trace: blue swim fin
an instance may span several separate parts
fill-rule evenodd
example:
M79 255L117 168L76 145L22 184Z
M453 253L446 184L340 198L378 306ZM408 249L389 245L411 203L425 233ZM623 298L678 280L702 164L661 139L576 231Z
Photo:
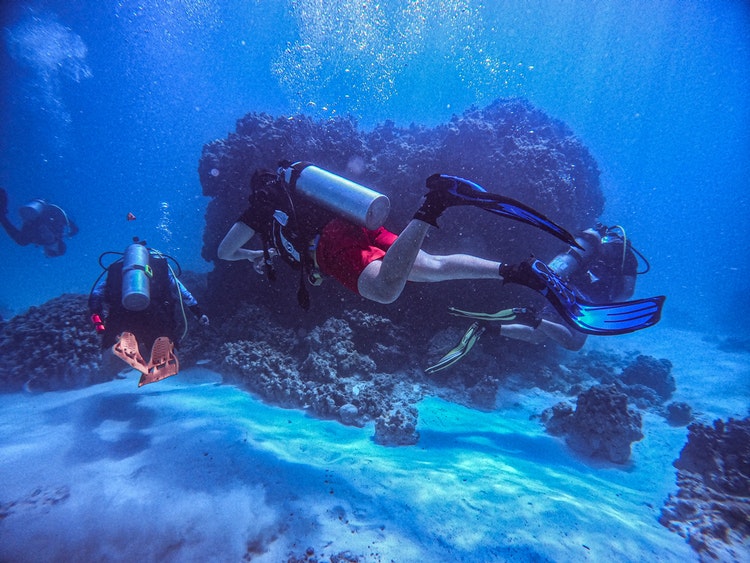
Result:
M650 327L659 322L665 297L659 296L631 301L597 305L585 302L566 286L564 282L541 261L533 260L530 264L531 269L545 285L540 291L556 309L564 319L581 332L594 335L615 335L624 334Z
M516 200L497 194L489 192L474 182L455 176L440 174L436 174L427 179L428 187L446 190L465 203L455 205L470 205L478 207L492 213L528 224L546 231L571 246L580 247L573 235L534 209Z

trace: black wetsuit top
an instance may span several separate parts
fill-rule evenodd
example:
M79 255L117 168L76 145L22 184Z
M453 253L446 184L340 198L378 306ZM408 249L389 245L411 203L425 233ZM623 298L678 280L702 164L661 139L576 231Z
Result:
M118 336L125 331L133 333L137 338L142 354L148 354L156 338L167 335L176 345L178 341L177 329L178 325L175 315L176 302L172 292L167 259L151 256L149 261L153 274L150 285L150 304L144 311L131 311L122 306L122 261L117 261L109 267L104 293L104 300L109 306L102 343L103 348L110 348L116 341Z

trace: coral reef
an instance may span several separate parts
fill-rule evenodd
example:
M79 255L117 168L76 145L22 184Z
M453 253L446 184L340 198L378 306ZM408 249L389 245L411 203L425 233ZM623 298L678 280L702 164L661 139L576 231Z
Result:
M625 389L614 374L619 371L627 372L630 367L654 366L664 380L666 361L596 353L571 354L553 347L545 349L495 336L491 328L469 356L451 368L428 377L422 370L456 343L462 328L439 329L418 317L397 323L385 316L353 308L344 309L339 316L322 317L318 324L300 323L300 318L270 307L244 303L206 330L193 325L178 351L184 368L200 359L268 401L289 408L305 408L321 417L334 419L348 425L361 426L374 421L376 442L391 445L413 444L418 440L416 404L426 393L475 408L494 410L499 387L520 390L536 387L549 391L577 392L600 379L616 382ZM85 385L113 377L101 370L98 338L88 323L84 296L64 296L14 319L0 328L0 350L13 350L2 355L5 388L12 391L25 385L38 391ZM55 363L38 363L38 326L54 327L43 333ZM667 407L674 424L686 424L691 412L689 405L675 403ZM549 427L561 426L559 415ZM78 349L71 354L70 341Z
M629 401L642 410L649 410L660 414L671 424L679 426L688 424L692 418L692 407L682 402L665 404L672 396L676 388L676 382L672 372L672 363L667 359L659 359L633 352L624 354L598 351L589 351L576 354L565 366L549 366L551 383L540 382L540 387L546 389L557 389L571 395L578 394L584 389L598 383L604 385L615 385L618 391L626 395Z
M287 563L322 563L324 560L325 554L318 555L313 547L308 547L303 554L298 556L290 553ZM331 563L360 563L360 556L353 554L350 550L329 555L327 559Z
M595 159L566 126L520 99L500 99L483 108L474 107L436 127L398 127L390 121L364 132L348 117L317 121L305 116L275 116L253 113L239 119L234 133L205 145L197 168L203 192L209 198L202 256L215 265L207 277L186 272L186 282L211 317L210 329L191 330L178 351L183 369L200 359L269 401L288 407L306 408L320 416L359 426L375 422L375 439L384 445L416 442L417 403L426 392L478 408L493 409L500 386L521 389L533 387L573 394L597 381L613 383L623 358L582 358L566 365L555 347L544 349L494 336L490 329L472 353L449 371L427 378L422 370L454 344L461 332L445 311L448 304L471 308L500 307L541 298L513 288L500 289L492 280L435 284L409 284L396 306L377 305L352 295L332 281L311 289L313 307L301 315L296 302L298 275L279 275L276 283L256 274L248 263L219 261L215 253L220 241L245 206L252 172L259 167L275 167L280 158L304 159L385 193L393 201L388 227L397 232L412 215L423 194L425 178L437 171L463 175L493 190L529 203L572 231L587 227L601 213L604 203ZM45 381L31 346L22 336L39 332L31 319L13 319L2 328L0 348L15 343L17 355L3 354L5 387L21 386L30 379L38 389L85 383L104 377L99 368L98 339L88 325L82 296L76 306L76 329L65 328L65 311L49 321L65 342L49 341L50 376L75 381ZM504 260L524 259L532 252L541 257L556 255L562 244L541 231L470 208L454 208L441 219L441 230L427 242L433 252L461 251L492 257L501 251ZM655 389L635 375L654 366L650 364L628 371L628 383L619 382L623 389ZM80 352L70 357L70 338ZM664 401L657 385L654 396Z
M352 310L345 312L345 318L332 317L305 333L291 331L259 313L257 307L247 307L244 312L254 317L252 323L237 313L233 318L247 328L253 339L228 342L221 347L221 370L229 377L268 400L285 407L309 409L320 417L336 419L348 425L363 426L370 421L376 421L376 441L386 444L407 444L416 442L417 410L409 406L421 398L421 393L409 384L406 374L379 371L378 362L394 362L383 358L405 358L409 355L400 345L401 330L385 318ZM368 352L379 360L373 359Z
M588 457L604 459L619 464L624 464L629 460L631 453L631 443L643 439L641 413L628 408L628 398L613 385L597 385L582 393L578 397L575 411L569 403L560 403L542 412L542 420L548 432L554 435L564 435L567 443L572 449Z
M256 168L274 168L282 157L309 161L388 195L393 205L387 228L399 233L416 208L424 191L424 181L431 173L444 172L466 176L492 190L513 197L533 206L573 232L588 227L603 209L604 201L600 186L598 166L587 149L564 123L554 120L523 99L500 99L483 108L471 108L447 123L432 128L414 125L404 129L388 121L368 132L360 130L352 119L340 118L318 121L302 115L273 117L262 113L251 113L237 121L235 132L205 145L197 168L204 195L211 198L207 208L202 255L216 266L209 276L209 293L213 296L212 310L226 310L225 290L230 289L235 302L276 303L288 311L297 308L295 301L297 275L280 275L274 284L255 274L249 264L217 260L216 247L246 205L250 178ZM521 260L531 253L550 258L562 248L558 240L536 229L470 208L455 208L441 218L441 231L427 243L432 252L466 252L495 257L501 248L504 260ZM394 321L420 313L418 302L427 294L434 307L441 307L452 298L461 298L466 306L487 304L482 294L470 295L458 285L445 284L440 293L423 288L410 288L411 299L388 314ZM344 290L332 282L311 290L314 316L326 312L339 316L342 310L341 295ZM367 312L380 310L370 303L362 305ZM505 297L510 299L518 290L508 290Z
M737 561L750 560L750 447L750 417L742 420L714 421L713 426L696 423L690 425L687 442L674 464L677 469L677 493L669 495L661 512L660 523L683 536L703 560Z
M630 397L639 407L644 408L661 404L670 398L676 389L676 384L674 378L671 374L672 364L668 359L657 359L650 356L639 355L634 362L624 368L618 379L620 383L620 389Z
M89 320L86 296L65 294L38 307L32 307L25 313L15 316L0 327L0 389L4 391L15 391L24 388L31 391L43 391L82 387L112 379L100 369L101 359L99 339Z
M667 405L666 410L666 419L668 423L674 426L685 426L691 422L693 418L692 408L689 404L682 402L674 402Z
M375 440L378 444L392 446L411 445L418 442L419 435L416 429L418 413L416 408L409 406L399 406L380 416L376 421Z

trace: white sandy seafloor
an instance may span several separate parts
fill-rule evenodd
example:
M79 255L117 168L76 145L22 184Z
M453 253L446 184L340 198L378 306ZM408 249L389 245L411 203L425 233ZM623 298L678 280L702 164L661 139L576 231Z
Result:
M671 427L655 414L644 415L644 439L635 445L629 466L587 462L574 455L560 439L549 436L532 416L563 398L545 393L499 394L496 412L481 412L428 397L419 406L421 439L415 447L385 448L372 442L373 427L356 428L308 417L305 412L271 407L233 386L220 384L220 375L196 367L160 383L137 389L137 375L81 390L57 393L0 395L0 561L234 561L281 562L312 547L320 561L347 550L366 562L541 561L698 561L683 538L658 524L659 511L668 493L676 490L673 464L686 440L686 429ZM678 389L674 399L691 403L702 421L748 415L748 355L720 353L697 334L661 329L615 339L590 339L588 346L632 350L672 360Z

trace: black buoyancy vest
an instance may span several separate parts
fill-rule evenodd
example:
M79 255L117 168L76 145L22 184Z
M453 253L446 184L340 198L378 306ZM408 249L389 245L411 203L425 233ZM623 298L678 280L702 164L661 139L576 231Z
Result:
M274 275L270 262L269 248L274 248L277 252L292 268L300 270L300 287L297 295L300 306L304 309L309 309L309 297L304 280L313 268L310 258L310 248L317 235L322 231L323 227L335 217L333 213L310 201L306 198L298 196L285 182L283 178L279 178L276 184L255 189L251 195L250 206L259 210L262 218L262 227L259 231L264 247L268 277L273 281Z
M158 336L168 336L173 342L177 342L175 311L175 300L172 293L167 260L149 254L149 261L153 274L150 283L150 304L144 311L131 311L122 306L122 277L123 261L119 260L108 267L104 299L108 306L106 339L107 343L124 331L135 333L139 341L146 342L149 347Z

